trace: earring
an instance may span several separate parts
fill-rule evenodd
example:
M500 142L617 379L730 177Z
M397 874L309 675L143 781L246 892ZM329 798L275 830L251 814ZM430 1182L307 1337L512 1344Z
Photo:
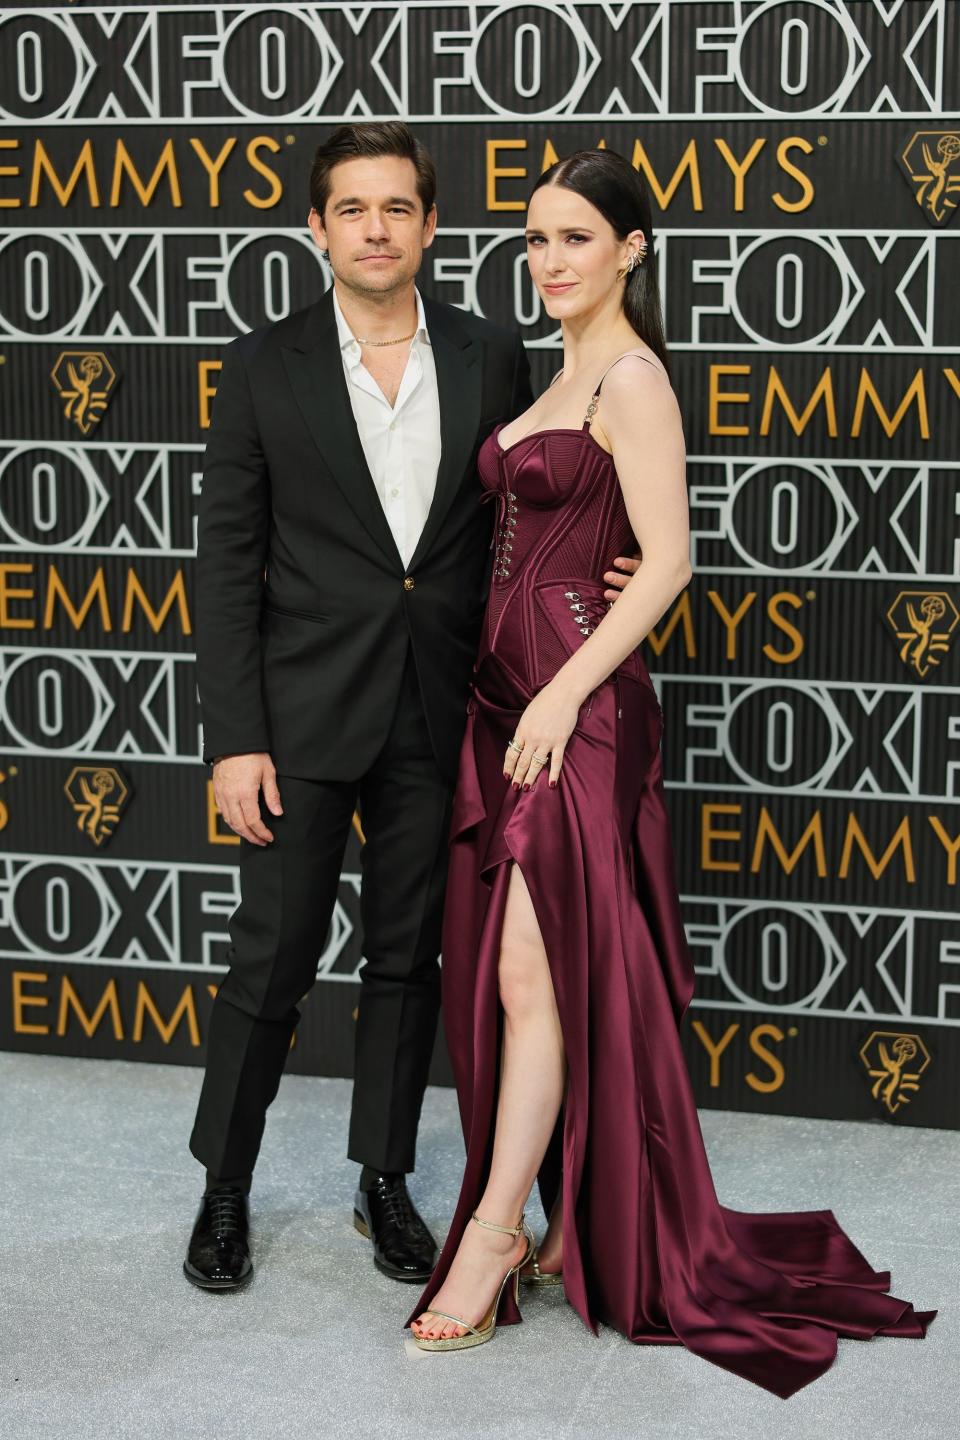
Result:
M632 251L626 264L622 269L617 272L617 278L620 279L627 277L638 267L644 262L647 252L647 241L643 239L637 249Z

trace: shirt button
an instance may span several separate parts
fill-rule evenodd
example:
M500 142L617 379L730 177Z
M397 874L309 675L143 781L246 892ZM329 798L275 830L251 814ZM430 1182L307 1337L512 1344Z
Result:
M406 591L412 591L415 586L415 582L414 577L408 576L404 578L403 586Z
M393 488L390 493L393 497L397 497L400 492L398 488Z

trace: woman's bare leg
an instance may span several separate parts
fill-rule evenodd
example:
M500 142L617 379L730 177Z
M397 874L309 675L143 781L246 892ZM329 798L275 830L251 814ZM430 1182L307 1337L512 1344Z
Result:
M511 1226L517 1224L554 1129L563 1096L566 1069L562 1035L545 948L529 892L518 865L512 865L502 931L499 970L500 996L504 1011L504 1032L494 1146L488 1182L476 1210L481 1219ZM475 1325L486 1316L507 1270L523 1256L527 1243L468 1223L446 1279L433 1301L437 1308ZM444 1338L465 1333L462 1329L427 1312L412 1325L419 1338Z
M563 1240L562 1229L563 1190L562 1181L551 1209L546 1232L538 1247L537 1260L541 1274L558 1273L562 1270ZM521 1272L525 1276L533 1272L532 1260Z

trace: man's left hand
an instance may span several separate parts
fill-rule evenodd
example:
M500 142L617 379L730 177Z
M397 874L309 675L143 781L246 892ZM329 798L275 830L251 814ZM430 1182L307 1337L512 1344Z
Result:
M613 562L613 568L604 573L603 579L609 585L616 588L606 589L603 597L609 601L616 601L633 576L640 569L641 559L639 555L631 558L617 557Z

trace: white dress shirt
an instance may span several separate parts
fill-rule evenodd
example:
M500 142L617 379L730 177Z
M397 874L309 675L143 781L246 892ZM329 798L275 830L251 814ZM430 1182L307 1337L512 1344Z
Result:
M434 495L441 450L439 399L435 363L420 292L415 290L418 324L395 404L392 408L374 378L362 363L361 348L342 312L334 288L333 301L345 377L360 441L383 509L404 564L408 565L420 539Z

